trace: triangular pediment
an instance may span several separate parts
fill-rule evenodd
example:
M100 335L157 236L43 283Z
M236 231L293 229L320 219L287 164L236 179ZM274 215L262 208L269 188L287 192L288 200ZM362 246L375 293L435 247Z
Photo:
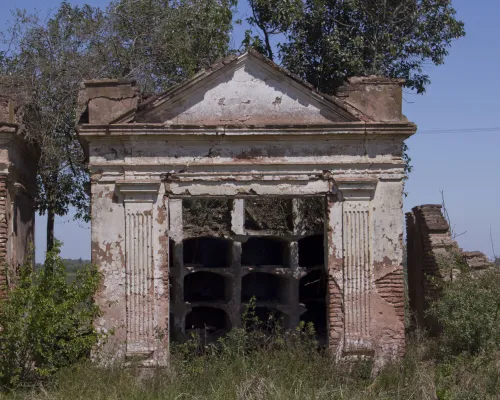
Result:
M318 124L358 121L362 119L356 111L338 99L322 94L262 56L253 52L248 52L241 56L227 59L207 70L203 71L188 81L146 102L135 111L113 122L161 123L176 125L244 125L248 126Z

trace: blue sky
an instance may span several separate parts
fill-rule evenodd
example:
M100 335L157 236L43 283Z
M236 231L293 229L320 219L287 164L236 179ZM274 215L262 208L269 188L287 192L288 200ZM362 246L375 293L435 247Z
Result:
M403 204L406 212L416 205L442 202L440 190L444 191L447 207L456 232L466 232L458 238L460 246L467 250L481 250L491 257L493 253L490 237L490 229L496 249L496 253L500 255L500 123L496 118L499 111L500 76L498 72L500 63L500 25L498 21L500 6L499 0L484 0L477 2L466 0L452 0L460 18L465 22L467 36L454 43L444 65L429 70L432 82L425 95L405 94L404 111L407 117L418 124L419 132L409 140L410 154L414 168L406 187L408 194ZM71 215L57 219L55 236L64 241L63 256L70 258L90 258L90 227L86 224L73 221ZM9 10L13 7L25 8L32 11L38 8L42 15L59 4L59 0L16 0L12 2L2 0L0 7L0 26L4 26L9 19ZM45 240L45 219L37 216L36 229L37 261L43 259ZM499 128L495 131L455 132L444 133L435 131L476 128ZM89 4L103 7L109 2L105 0L73 0L73 4ZM243 35L244 27L240 27L234 31L233 45L239 45ZM239 14L243 19L249 10L245 1L240 0Z

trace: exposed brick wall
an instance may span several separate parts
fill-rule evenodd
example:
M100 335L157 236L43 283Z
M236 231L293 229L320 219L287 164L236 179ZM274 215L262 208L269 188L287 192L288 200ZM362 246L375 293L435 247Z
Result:
M344 322L344 316L342 304L343 304L342 294L338 285L333 276L330 275L328 283L328 310L329 332L329 346L334 349L337 349L343 336Z
M327 317L328 323L328 343L329 347L333 353L338 353L341 349L341 344L344 334L344 314L343 295L341 289L342 282L338 280L343 268L343 259L335 257L334 231L334 227L327 223L325 248L326 248L328 271L328 277L327 298L326 300L328 313ZM332 219L332 211L337 199L333 196L328 196L327 199L326 215L328 220Z
M391 273L376 281L376 286L378 294L387 302L393 305L400 320L404 322L405 309L404 308L404 281L403 270L402 268Z
M429 305L429 301L439 295L435 280L446 279L453 279L453 269L443 271L440 267L441 263L449 261L453 262L460 259L474 270L480 270L488 268L491 264L485 255L479 252L464 252L459 248L458 244L452 237L449 225L443 214L441 205L423 205L412 208L412 212L406 213L407 240L408 290L410 301L410 307L415 323L432 331L437 328L436 324L424 315Z

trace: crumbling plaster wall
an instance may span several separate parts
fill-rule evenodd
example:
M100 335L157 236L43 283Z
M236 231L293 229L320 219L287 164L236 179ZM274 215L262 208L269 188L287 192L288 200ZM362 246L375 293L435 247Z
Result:
M321 107L321 97L312 100L303 94L304 88L292 80L286 79L270 67L265 67L264 71L261 65L249 60L245 63L237 65L229 69L222 69L213 74L208 82L188 88L180 99L176 98L167 100L161 109L148 115L148 122L154 122L184 125L195 124L216 125L225 124L268 125L285 121L289 124L295 123L308 124L330 123L334 118L340 121L344 120Z
M0 265L0 296L5 295L6 288L13 283L18 270L19 265L23 264L34 241L34 194L36 190L36 154L33 150L23 139L19 131L19 123L15 103L10 97L0 96Z
M103 274L103 281L96 297L97 302L103 310L103 315L96 323L97 328L104 333L109 334L105 349L101 354L106 360L140 358L147 364L163 364L168 352L168 323L169 301L168 262L168 238L167 229L168 207L162 186L153 180L133 182L117 179L101 182L101 173L94 173L92 177L91 193L92 209L92 262L99 266ZM128 250L129 259L125 258Z
M99 297L105 312L99 323L104 328L115 327L114 340L120 341L127 334L124 324L126 320L124 259L125 249L124 205L115 182L155 182L165 190L165 201L170 200L170 211L183 198L212 196L234 198L269 196L274 197L290 197L318 195L331 198L331 189L338 186L337 198L331 201L331 208L340 207L339 211L332 213L330 224L336 232L327 242L330 251L336 251L336 256L326 261L334 280L330 284L330 346L340 350L339 356L366 352L364 347L345 351L343 345L345 336L343 295L344 289L343 261L342 206L350 197L343 198L342 181L370 181L372 193L366 194L366 210L369 216L370 236L367 246L371 269L368 283L370 310L363 318L369 318L369 335L368 352L380 360L402 354L404 350L402 253L402 187L403 169L400 139L327 139L313 135L294 157L289 147L300 146L282 137L271 142L276 154L290 154L286 159L261 156L250 158L239 157L257 147L265 148L266 139L222 137L214 141L210 135L204 140L165 135L160 138L143 140L105 137L90 142L92 168L94 172L92 185L93 217L92 233L93 243L93 260L105 271L105 281ZM173 222L163 232L164 238L182 242L182 233L176 231ZM321 156L326 145L340 155ZM356 193L363 189L349 187L345 191ZM158 193L155 202L164 198ZM334 268L339 268L337 275L332 272ZM172 221L178 218L173 212Z

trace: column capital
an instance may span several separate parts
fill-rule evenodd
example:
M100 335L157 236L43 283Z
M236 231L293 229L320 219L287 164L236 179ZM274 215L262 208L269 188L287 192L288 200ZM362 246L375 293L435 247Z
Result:
M160 182L145 181L129 180L121 180L116 182L116 186L119 193L123 195L124 203L154 203L158 194L160 186Z
M357 177L342 176L340 177L334 177L334 181L333 190L340 194L343 200L354 201L368 201L372 200L378 183L378 179L374 177L365 177L367 176Z

